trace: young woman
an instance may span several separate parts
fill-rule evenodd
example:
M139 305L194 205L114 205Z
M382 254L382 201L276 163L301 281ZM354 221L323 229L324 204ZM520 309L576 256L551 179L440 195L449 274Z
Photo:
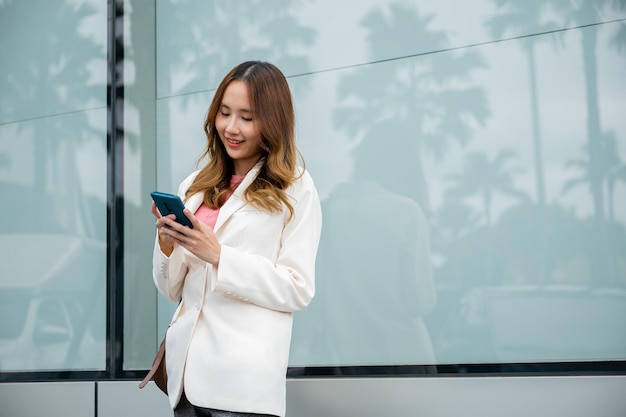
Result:
M208 111L204 126L208 142L202 157L207 157L208 163L181 182L178 193L185 202L185 215L192 221L193 229L178 224L172 215L162 217L153 203L152 212L156 217L157 236L153 262L154 281L159 291L171 301L181 302L172 319L166 338L166 362L168 377L168 393L175 416L212 416L285 415L286 373L291 335L292 313L306 307L313 297L315 261L321 229L321 212L318 194L309 173L296 163L299 155L295 142L294 112L289 87L283 74L273 64L255 61L242 63L231 70L218 87Z

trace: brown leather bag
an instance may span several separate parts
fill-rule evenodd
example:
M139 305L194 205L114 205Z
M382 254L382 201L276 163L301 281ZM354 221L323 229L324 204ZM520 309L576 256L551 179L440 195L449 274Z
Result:
M165 337L164 337L159 347L159 349L155 357L151 368L147 375L144 378L139 385L140 389L144 387L150 380L153 380L159 389L167 395L167 375L165 355Z

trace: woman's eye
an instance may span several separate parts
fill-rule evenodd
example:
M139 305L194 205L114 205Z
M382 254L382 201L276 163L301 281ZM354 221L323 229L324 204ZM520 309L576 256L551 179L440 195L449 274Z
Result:
M224 112L220 112L222 116L226 117L230 115L229 113Z
M250 118L242 117L243 120L248 122L253 120L251 119L253 118Z

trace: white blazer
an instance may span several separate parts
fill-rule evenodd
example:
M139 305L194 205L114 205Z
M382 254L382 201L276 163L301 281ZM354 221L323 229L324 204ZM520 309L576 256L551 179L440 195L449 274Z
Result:
M312 179L307 170L288 190L295 213L289 222L288 209L272 214L252 207L244 202L243 193L259 172L260 162L245 177L240 185L220 210L214 231L222 246L219 264L216 268L179 246L166 258L156 240L153 259L153 278L158 290L172 302L182 300L172 319L166 338L166 359L170 405L175 408L184 390L190 402L196 406L232 411L271 414L284 417L286 404L286 376L292 327L292 313L308 306L314 294L315 261L321 230L321 209L318 195ZM199 193L191 196L184 204L193 212L202 204L203 196ZM182 197L198 173L194 172L181 183L178 193Z

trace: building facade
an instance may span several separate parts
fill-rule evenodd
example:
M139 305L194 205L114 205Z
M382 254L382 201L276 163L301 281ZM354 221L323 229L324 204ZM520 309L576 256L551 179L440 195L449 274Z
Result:
M152 385L141 391L136 386L148 369L175 307L155 292L151 268L154 233L150 191L172 192L197 163L205 147L203 121L217 84L234 65L247 60L272 61L286 74L295 100L298 144L322 199L324 225L317 267L317 294L311 306L295 315L288 381L289 417L403 415L626 416L626 295L626 2L593 0L483 1L364 0L0 0L0 188L3 204L0 231L0 415L10 417L34 415L72 416L171 415L165 397Z

